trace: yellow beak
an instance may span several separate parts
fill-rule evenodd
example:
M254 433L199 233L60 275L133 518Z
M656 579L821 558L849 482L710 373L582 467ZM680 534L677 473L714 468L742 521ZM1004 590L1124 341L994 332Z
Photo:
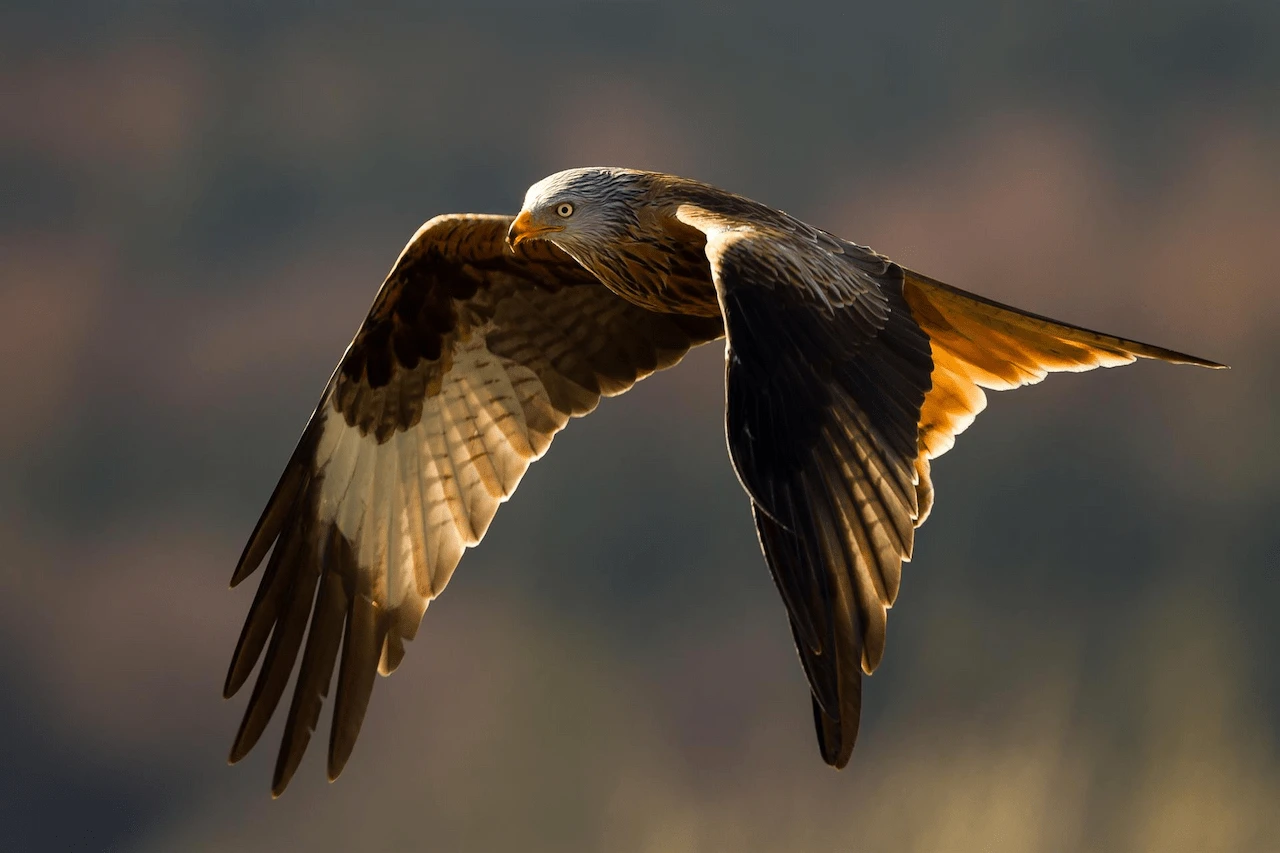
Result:
M528 210L522 210L517 216L510 226L507 237L507 241L510 247L514 249L522 242L529 239L535 239L545 234L564 230L562 226L549 226L536 224Z

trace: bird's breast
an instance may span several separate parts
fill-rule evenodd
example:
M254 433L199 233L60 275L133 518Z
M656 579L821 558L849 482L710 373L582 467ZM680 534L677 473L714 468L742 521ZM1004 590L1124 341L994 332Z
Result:
M700 316L718 316L720 311L708 261L701 246L692 246L673 241L621 241L610 247L610 251L592 260L590 267L609 289L631 302L652 311Z

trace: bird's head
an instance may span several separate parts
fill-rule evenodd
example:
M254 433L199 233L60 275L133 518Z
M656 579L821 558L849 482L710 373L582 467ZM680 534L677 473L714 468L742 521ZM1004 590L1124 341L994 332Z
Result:
M552 175L534 184L527 191L521 211L510 226L507 239L512 249L527 240L547 239L574 256L623 237L637 225L635 201L646 191L648 173L612 167L590 167L567 170Z

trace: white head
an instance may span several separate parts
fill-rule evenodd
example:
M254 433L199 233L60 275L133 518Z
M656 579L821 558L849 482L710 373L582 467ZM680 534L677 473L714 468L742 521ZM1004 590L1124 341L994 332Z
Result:
M605 243L624 237L637 227L636 203L648 188L650 173L615 167L587 167L567 170L553 174L532 185L526 193L522 209L508 231L508 242L513 247L528 239L547 239L573 255L594 254Z

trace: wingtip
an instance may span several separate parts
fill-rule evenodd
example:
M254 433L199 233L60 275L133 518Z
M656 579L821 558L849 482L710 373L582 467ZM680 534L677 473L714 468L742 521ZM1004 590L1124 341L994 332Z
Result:
M327 778L330 783L335 782L342 773L350 757L354 743L354 739L341 744L330 750L327 763Z
M272 778L271 796L272 800L277 800L282 796L293 778L293 771L281 778Z
M245 682L249 673L242 673L243 667L239 665L241 656L237 649L228 668L222 689L222 699L228 700L234 697Z
M280 798L287 788L292 776L281 780L273 780L271 791L271 796L272 800L276 800Z
M269 504L264 514L264 520L260 520L258 526L253 532L243 548L229 582L229 588L233 589L255 572L261 564L275 539L275 534L268 540L264 542L261 530L267 514L273 507Z
M257 659L245 667L241 650L237 648L225 679L222 694L224 699L229 699L235 696L247 680Z
M1186 353L1145 345L1149 351L1135 350L1133 354L1142 357L1158 359L1172 364L1196 366L1214 370L1225 369L1230 369L1228 365Z
M277 759L277 763L272 776L271 790L273 799L278 799L288 787L300 764L305 746L304 742L302 749L295 752L288 752L283 749Z
M1172 360L1172 363L1195 366L1201 367L1214 370L1227 370L1231 369L1229 365L1193 356L1183 356L1176 360Z
M241 721L230 751L229 763L234 764L241 760L251 752L260 739L267 721L260 713L261 707L256 707L259 698L256 694L250 701L250 705Z
M848 764L853 750L853 738L846 738L840 719L825 715L815 697L811 697L819 750L825 763L836 770L841 770Z
M229 589L234 589L247 578L254 573L257 567L257 563L250 565L246 559L247 554L242 556L235 569L229 583Z

